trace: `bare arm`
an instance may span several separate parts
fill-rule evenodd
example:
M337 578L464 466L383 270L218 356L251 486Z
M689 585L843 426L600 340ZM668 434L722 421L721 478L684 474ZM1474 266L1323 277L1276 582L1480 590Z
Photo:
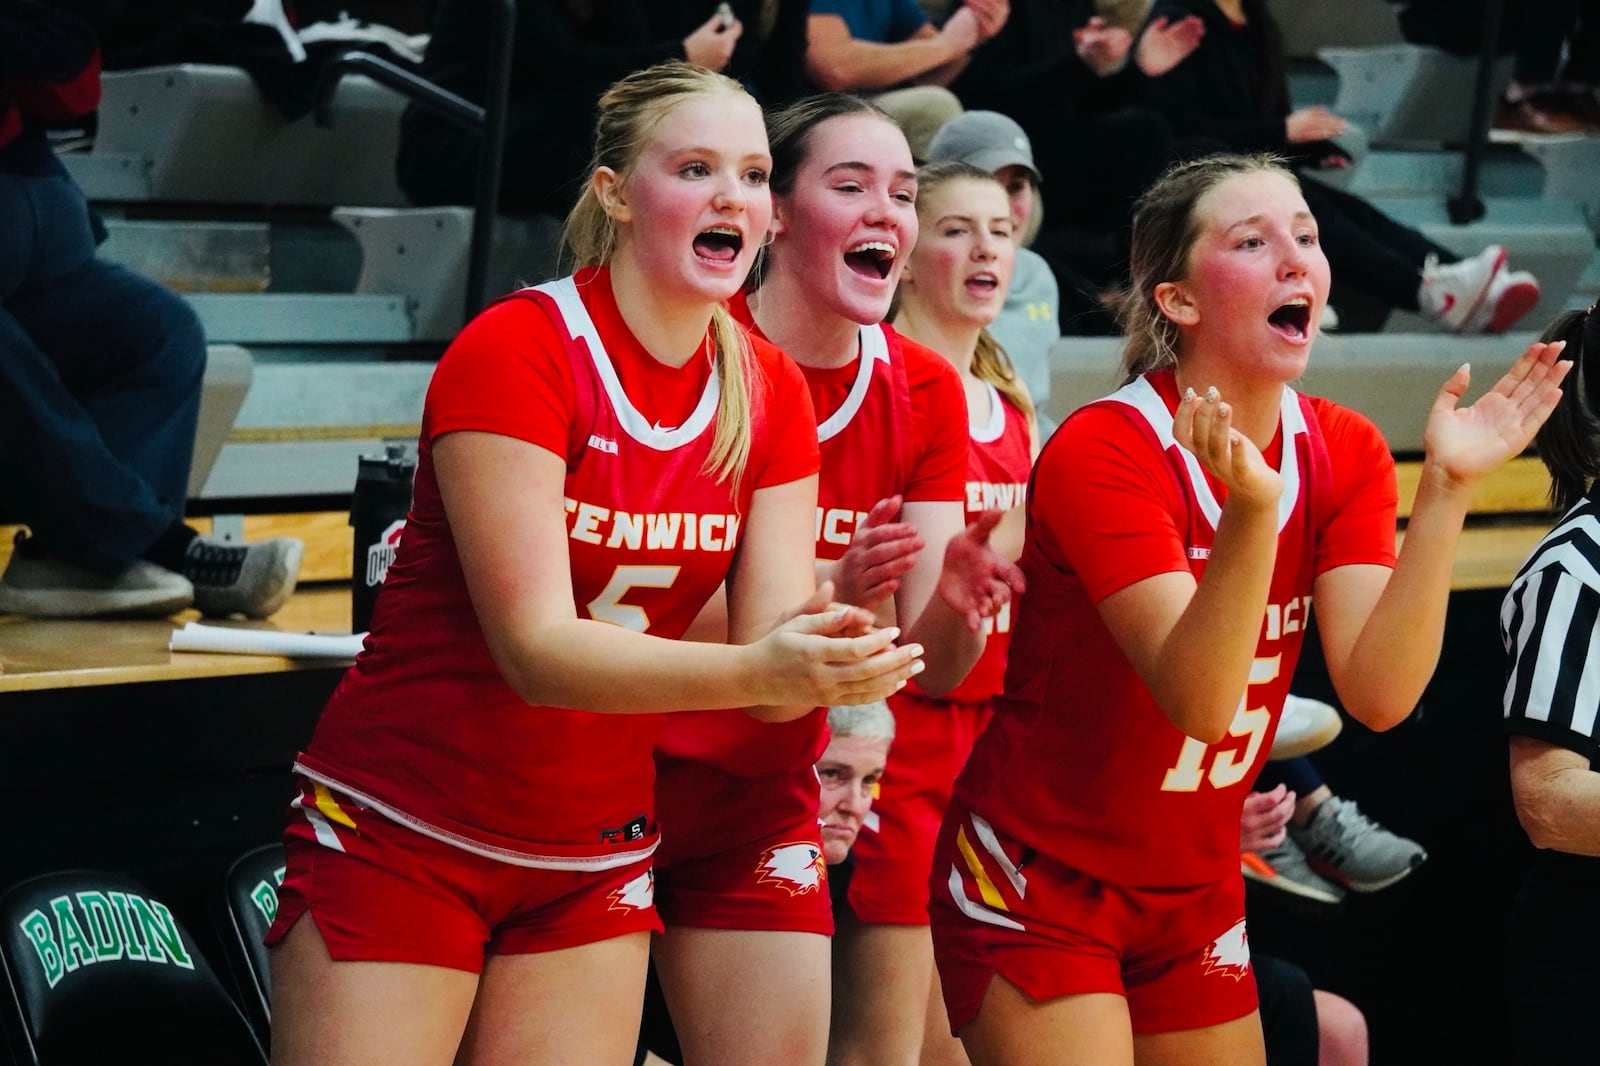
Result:
M958 21L954 16L942 31L926 25L907 41L889 44L854 39L842 17L835 15L810 15L808 21L808 43L805 59L807 75L825 90L885 89L915 80L954 60L964 59L977 42L976 22L969 13Z
M563 505L565 465L560 457L531 443L493 434L461 431L440 437L433 446L436 471L469 592L494 660L512 689L528 703L612 713L627 713L755 706L804 706L882 698L914 671L915 656L906 648L893 647L891 630L847 638L830 636L858 621L837 613L803 615L753 644L721 645L666 639L579 617L574 607Z
M1283 483L1248 440L1231 428L1231 412L1226 403L1191 396L1179 403L1174 426L1176 440L1195 454L1202 466L1222 480L1228 491L1205 570L1198 584L1188 571L1154 575L1109 595L1098 605L1102 619L1168 719L1186 735L1211 745L1226 736L1248 683L1271 582L1277 539L1277 505Z
M906 621L907 638L927 648L927 670L917 684L934 697L955 687L966 677L981 654L986 639L981 630L973 633L966 621L938 592L948 544L965 529L963 505L957 501L915 501L904 504L901 519L916 528L927 547L917 555L914 566L902 577L895 598L896 617Z
M1519 821L1536 847L1581 855L1600 856L1600 774L1590 768L1590 760L1582 754L1536 738L1516 735L1510 738L1510 774L1514 802Z
M1524 450L1559 398L1561 381L1572 363L1556 361L1561 345L1533 344L1486 396L1466 409L1455 406L1471 380L1464 366L1443 386L1433 406L1425 435L1425 467L1394 572L1378 566L1343 566L1319 575L1314 592L1328 671L1345 708L1368 728L1386 730L1408 717L1435 669L1441 645L1454 556L1473 487L1481 476Z

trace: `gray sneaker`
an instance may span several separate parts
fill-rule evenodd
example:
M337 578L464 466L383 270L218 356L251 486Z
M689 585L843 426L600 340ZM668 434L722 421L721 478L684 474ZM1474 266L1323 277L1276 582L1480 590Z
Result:
M297 582L304 546L300 539L283 537L247 544L231 544L201 534L191 542L185 556L183 573L194 585L194 605L208 616L242 614L251 618L265 618L278 610L293 592Z
M1262 853L1247 852L1241 855L1241 869L1245 878L1268 887L1323 904L1336 905L1342 902L1345 894L1343 889L1323 877L1309 866L1305 855L1292 837L1286 835L1284 841L1277 847Z
M1320 804L1304 828L1289 827L1290 835L1301 847L1315 870L1357 892L1375 892L1402 880L1426 861L1427 853L1419 844L1385 829L1360 812L1355 802L1334 796Z
M0 612L44 618L164 617L188 608L194 600L195 590L187 578L149 562L139 560L119 575L109 577L28 549L26 535L19 533L9 562L0 580Z

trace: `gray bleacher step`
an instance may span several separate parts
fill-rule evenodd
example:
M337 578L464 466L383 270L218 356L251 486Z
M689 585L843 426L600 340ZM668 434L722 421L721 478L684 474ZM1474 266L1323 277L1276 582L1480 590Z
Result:
M1443 198L1458 195L1464 168L1464 153L1453 150L1372 149L1363 159L1349 181L1341 185L1347 192L1364 197L1426 197ZM1529 155L1515 149L1490 151L1482 161L1479 177L1480 194L1491 197L1539 197L1544 190L1546 179L1544 168Z
M277 362L270 352L258 352L250 391L238 413L232 438L223 445L200 496L215 499L344 495L353 489L358 455L382 453L383 436L377 429L418 426L426 389L434 368L433 362Z
M411 343L417 340L407 299L398 295L267 293L193 293L185 295L202 320L208 340L247 344Z
M147 171L147 186L125 185L119 195L95 196L103 200L145 199L169 202L333 205L343 203L398 205L405 203L394 176L399 121L405 98L363 76L342 79L332 107L333 128L318 127L310 115L291 121L264 98L243 68L197 63L104 72L97 133L89 162L74 162L71 166L99 167L98 157L141 160Z
M182 292L258 292L266 289L270 281L270 227L265 223L204 220L164 221L106 218L107 238L98 251L99 256Z
M1542 292L1540 302L1522 322L1530 328L1538 329L1563 309L1594 253L1595 238L1580 207L1571 201L1548 198L1485 197L1485 218L1459 227L1450 221L1444 200L1436 198L1370 198L1373 205L1403 223L1419 229L1431 239L1463 256L1473 255L1489 244L1502 244L1508 251L1511 268L1530 271L1538 278ZM1418 316L1399 311L1389 317L1388 332L1424 332L1429 329Z
M1536 333L1520 333L1501 336L1455 337L1436 333L1386 334L1323 335L1316 341L1306 374L1298 387L1310 394L1326 397L1371 417L1396 453L1420 453L1427 412L1442 383L1464 362L1474 368L1467 403L1484 393L1536 337ZM1059 421L1079 407L1114 390L1120 382L1121 339L1111 338L1061 338L1051 350L1051 394L1046 412Z
M144 154L104 152L68 152L58 156L65 168L89 200L101 202L146 201L153 197L150 160Z
M1316 55L1339 73L1339 89L1333 110L1365 128L1373 145L1466 143L1476 76L1476 58L1451 55L1440 50L1403 43L1357 47L1322 47ZM1511 75L1511 57L1502 57L1493 70L1494 92L1501 92Z

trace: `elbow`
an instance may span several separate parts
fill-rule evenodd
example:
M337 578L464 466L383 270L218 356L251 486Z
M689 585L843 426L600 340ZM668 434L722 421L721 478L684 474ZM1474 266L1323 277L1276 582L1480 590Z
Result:
M1541 811L1536 803L1526 802L1519 798L1516 804L1516 809L1519 822L1531 843L1537 848L1543 850L1561 850L1562 839L1557 826Z
M858 88L841 65L821 60L815 60L808 56L806 67L808 77L816 86L825 91L835 92Z
M917 687L924 695L935 699L942 698L957 687L965 679L966 670L958 674L947 669L942 670L936 667L931 658L923 660L928 664L924 671L915 678Z
M1416 707L1415 703L1369 702L1365 704L1344 703L1345 709L1354 719L1373 732L1386 732L1408 719Z
M1158 705L1171 723L1184 734L1208 746L1215 745L1229 736L1236 709L1232 704L1226 708L1158 701Z
M1532 844L1542 850L1568 851L1565 821L1562 812L1563 805L1555 801L1541 784L1518 779L1514 773L1512 783L1513 802L1519 824Z

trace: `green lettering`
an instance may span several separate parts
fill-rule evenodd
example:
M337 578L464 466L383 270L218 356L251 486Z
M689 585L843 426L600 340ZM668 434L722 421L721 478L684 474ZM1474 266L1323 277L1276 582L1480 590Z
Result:
M194 962L185 949L175 921L167 907L158 900L146 900L139 896L129 894L128 899L130 906L130 918L136 917L146 944L149 960L157 962L170 961L184 969L194 969ZM161 958L164 951L167 959Z
M85 934L71 905L70 897L63 896L50 900L50 906L56 917L66 972L71 972L83 965L91 965L96 961L94 948Z
M117 924L120 939L125 946L127 957L133 960L144 961L147 957L147 953L137 933L137 922L131 911L131 907L126 893L111 891L108 895Z
M88 920L85 928L95 953L96 961L101 961L121 958L125 952L119 925L115 917L110 900L101 891L85 891L77 894L77 899Z
M270 923L274 920L278 906L278 897L275 887L267 881L262 881L255 886L251 893L251 899L266 921Z
M50 922L42 912L35 909L20 922L20 928L34 945L46 977L48 987L53 988L60 980L65 972L63 963Z

